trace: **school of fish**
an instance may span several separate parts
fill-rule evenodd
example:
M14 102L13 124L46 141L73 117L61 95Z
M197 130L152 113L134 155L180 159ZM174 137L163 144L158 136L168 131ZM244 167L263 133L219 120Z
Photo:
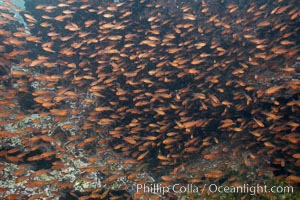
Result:
M159 181L164 184L181 182L194 183L203 182L203 177L190 177L185 175L185 162L200 155L206 148L227 141L239 141L244 149L253 152L243 161L245 166L255 163L263 155L268 155L271 161L270 168L279 179L294 185L300 185L300 5L297 0L243 1L239 4L227 0L213 1L177 1L176 7L168 1L133 0L101 3L95 0L56 0L43 4L39 1L28 1L26 10L20 12L10 0L4 0L0 8L0 120L1 126L17 122L32 114L38 114L42 117L51 117L56 124L63 124L58 128L45 126L37 119L31 123L39 125L11 132L0 127L1 146L0 153L0 169L5 169L5 163L16 163L20 168L14 172L17 183L28 180L26 187L51 185L58 188L57 197L65 190L75 199L161 199L155 195L145 197L141 194L117 193L103 187L92 191L88 190L80 194L73 191L74 183L57 180L42 181L34 178L55 170L62 170L68 166L61 159L66 156L77 159L68 149L77 148L86 153L89 165L80 170L86 173L102 171L104 185L112 184L122 177L135 182L142 182L136 172L111 171L108 166L98 166L99 159L97 155L114 152L122 157L122 164L138 166L161 175ZM49 168L36 171L32 176L26 176L26 165L42 161L50 163ZM225 176L222 171L214 170L205 174L206 178L216 182ZM13 15L19 11L27 23L27 27L18 26L18 19ZM21 191L4 196L8 199L23 199L25 194ZM21 142L16 146L3 144L15 138ZM19 105L28 103L22 97L31 99L29 107L21 110ZM48 198L45 193L27 199ZM215 154L206 154L203 159L214 159ZM0 192L5 194L8 189L0 187ZM64 123L73 118L77 123ZM109 160L112 164L121 161ZM76 128L76 135L71 133Z

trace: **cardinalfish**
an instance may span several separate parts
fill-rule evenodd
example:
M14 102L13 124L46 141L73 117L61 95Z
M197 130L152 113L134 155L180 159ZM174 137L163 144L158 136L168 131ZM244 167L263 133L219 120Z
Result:
M157 167L153 170L164 184L177 181L200 182L207 178L212 180L227 179L234 182L237 178L230 179L227 173L216 169L194 174L187 161L201 159L213 162L221 158L229 148L225 147L220 151L206 152L205 150L223 145L223 141L237 147L231 154L237 157L239 151L257 149L248 156L242 156L241 165L248 169L257 163L263 155L268 155L276 173L280 172L280 178L292 184L299 183L299 119L299 95L300 87L298 63L300 59L299 32L300 9L296 1L274 1L270 4L252 1L242 6L236 3L223 2L223 9L218 9L214 3L189 1L182 2L172 8L164 2L135 1L107 3L87 0L80 2L72 0L50 4L38 4L22 12L30 33L23 27L14 27L19 19L13 15L16 7L7 0L0 7L0 70L1 82L14 87L0 87L1 125L11 124L26 119L27 114L19 113L15 114L14 110L21 108L23 103L22 94L30 95L38 116L51 118L57 128L44 127L35 129L28 127L15 131L0 130L0 136L9 140L19 136L23 146L1 151L0 156L6 161L19 165L26 160L30 163L49 162L52 168L47 171L37 171L34 175L41 177L52 169L59 170L68 168L69 163L61 158L83 159L86 165L80 172L82 180L91 180L85 174L103 172L103 183L108 185L127 177L133 181L141 181L135 170L123 172L112 171L111 167L98 165L102 155L116 154L118 158L108 158L107 164L116 164L120 161L141 171L153 162ZM124 199L126 195L117 194L107 189L92 190L86 189L83 196L74 192L68 193L78 199L101 198ZM57 186L59 191L52 196L59 196L62 190L72 189L75 183L36 180L25 184L32 189L38 184L42 187L46 185ZM15 174L17 183L32 179L20 169ZM85 158L73 154L69 149L78 149ZM183 175L181 171L191 171L193 178ZM31 122L40 127L43 123L42 119ZM19 67L10 67L10 63L16 63ZM10 199L22 197L11 195ZM281 152L280 157L276 156L276 152ZM241 170L239 174L244 175L245 171Z

